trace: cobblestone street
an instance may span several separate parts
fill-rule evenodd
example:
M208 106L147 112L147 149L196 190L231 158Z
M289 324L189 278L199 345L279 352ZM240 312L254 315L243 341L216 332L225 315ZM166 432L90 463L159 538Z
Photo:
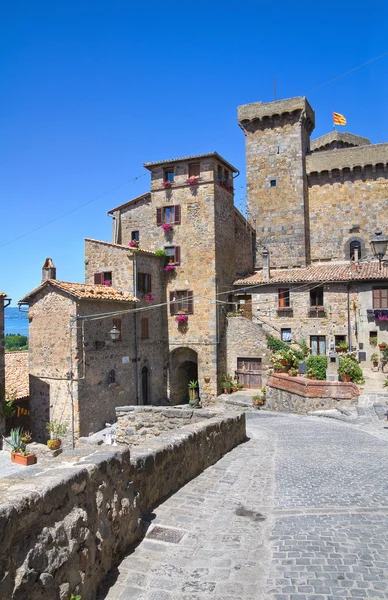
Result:
M388 432L383 421L374 423L379 435L371 435L360 427L329 419L306 416L287 416L261 412L248 412L247 419L249 440L235 449L155 509L145 538L109 575L97 600L191 600L202 598L229 600L236 599L317 600L388 598L388 486L387 482Z

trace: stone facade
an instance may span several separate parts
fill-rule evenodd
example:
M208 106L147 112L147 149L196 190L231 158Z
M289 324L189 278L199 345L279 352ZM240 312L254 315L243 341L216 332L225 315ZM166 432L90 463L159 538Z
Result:
M284 412L306 413L318 410L327 410L349 406L356 404L360 393L358 387L352 383L321 381L313 381L302 378L279 374L275 374L268 379L266 391L266 405L268 409Z
M0 292L0 438L5 432L5 419L3 413L3 400L5 397L5 362L4 339L4 307L6 295ZM2 446L2 438L0 444L0 449Z
M264 386L266 383L268 369L271 365L270 361L271 353L267 346L267 340L264 329L260 321L256 319L250 320L244 316L228 317L227 336L227 372L234 378L236 374L239 358L259 359L261 362L262 375L261 376L261 383L258 387Z
M144 534L143 515L148 515L157 504L246 439L244 414L227 414L203 420L149 441L146 446L130 449L123 445L116 452L110 447L88 450L81 449L77 451L82 458L74 465L74 455L63 455L64 461L52 468L29 467L29 473L33 478L15 475L10 485L1 487L0 500L0 522L1 540L0 567L0 597L4 600L37 600L43 598L69 600L72 593L82 595L82 600L92 600L96 597L97 587L124 552Z

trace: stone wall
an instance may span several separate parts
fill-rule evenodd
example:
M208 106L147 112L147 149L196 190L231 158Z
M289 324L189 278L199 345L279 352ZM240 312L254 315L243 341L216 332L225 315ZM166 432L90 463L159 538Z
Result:
M362 242L363 258L372 254L369 242L377 229L388 230L388 220L386 214L386 204L388 192L388 169L374 168L370 165L364 169L328 172L310 178L309 196L310 216L311 256L312 260L327 259L349 260L349 243L353 238ZM316 154L334 154L342 152L351 152L356 149L348 149ZM386 161L388 161L388 150L386 150Z
M358 387L352 383L321 381L316 381L310 380L300 377L291 377L281 374L274 374L267 380L266 397L266 405L268 409L284 412L306 413L311 411L332 409L341 406L350 406L356 404L360 393Z
M237 366L237 358L260 358L262 362L262 385L266 385L266 372L270 365L271 352L267 346L267 339L263 328L260 323L252 321L242 316L237 317L229 317L227 331L227 372L234 377Z
M142 443L146 440L155 438L171 430L176 429L211 418L217 414L213 411L205 409L200 410L163 407L137 407L128 406L116 408L117 423L116 428L116 438L119 443L123 443L131 445L138 445Z
M234 241L236 250L235 251L235 276L243 276L252 273L254 268L254 261L256 237L255 231L252 227L235 207L235 230Z
M175 491L245 439L245 414L230 414L187 426L178 432L171 431L166 439L157 438L147 443L147 448L139 447L130 452L123 447L114 453L113 446L90 454L71 467L68 462L54 469L39 471L39 464L28 469L33 479L33 487L28 476L15 477L10 481L3 479L0 486L0 530L1 534L0 553L0 597L4 600L37 600L43 598L55 600L68 600L72 593L81 595L83 600L94 600L98 585L127 548L142 537L141 515L150 511L169 494Z

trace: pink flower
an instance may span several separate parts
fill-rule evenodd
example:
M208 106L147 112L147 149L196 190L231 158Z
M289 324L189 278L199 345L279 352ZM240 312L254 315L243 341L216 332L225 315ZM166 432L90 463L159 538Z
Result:
M132 247L138 248L139 244L139 242L135 240L133 240L129 242L129 246Z
M175 265L172 265L168 264L164 269L164 271L171 271L175 270Z
M164 188L170 188L172 184L172 182L170 181L163 181L162 184Z
M103 283L103 285L107 286L111 286L111 284L112 286L111 281L107 280L104 280Z
M198 178L196 177L191 177L186 180L189 185L196 185L198 182Z
M181 314L183 315L178 315L175 317L175 321L179 324L180 323L184 323L188 321L188 315L185 315Z
M147 302L151 302L155 300L154 296L151 294L147 294L144 296L144 300Z
M163 225L161 226L164 231L172 231L173 229L173 228L172 224L168 223L163 223L165 224L161 224Z

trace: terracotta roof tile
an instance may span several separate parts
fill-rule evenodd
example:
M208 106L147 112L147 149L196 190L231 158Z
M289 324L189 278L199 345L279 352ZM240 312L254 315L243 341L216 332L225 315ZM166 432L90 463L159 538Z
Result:
M337 263L314 265L304 268L300 268L277 270L271 270L270 282L264 280L262 271L244 278L240 278L234 281L234 285L246 285L284 283L311 282L340 282L370 280L381 280L388 279L388 268L383 266L380 271L378 262L362 262L357 266L347 263Z
M237 169L216 152L215 151L209 153L192 155L178 158L166 159L166 160L151 162L143 163L144 167L150 170L155 166L172 163L191 160L196 159L204 158L213 157L220 161L234 172L238 172L238 169Z
M79 299L91 299L109 301L132 302L136 302L139 300L131 294L117 290L109 286L101 285L89 285L78 283L65 282L51 279L46 281L22 298L18 303L26 303L33 296L45 287L50 285L66 292Z
M147 254L149 255L156 256L154 252L149 250L145 250L141 248L135 248L111 242L101 241L103 240L98 240L90 238L85 238L85 241L88 241L105 245L120 248L125 250L128 251Z
M8 399L14 397L17 399L21 399L29 396L29 368L28 351L19 352L5 353L5 376L6 398Z

